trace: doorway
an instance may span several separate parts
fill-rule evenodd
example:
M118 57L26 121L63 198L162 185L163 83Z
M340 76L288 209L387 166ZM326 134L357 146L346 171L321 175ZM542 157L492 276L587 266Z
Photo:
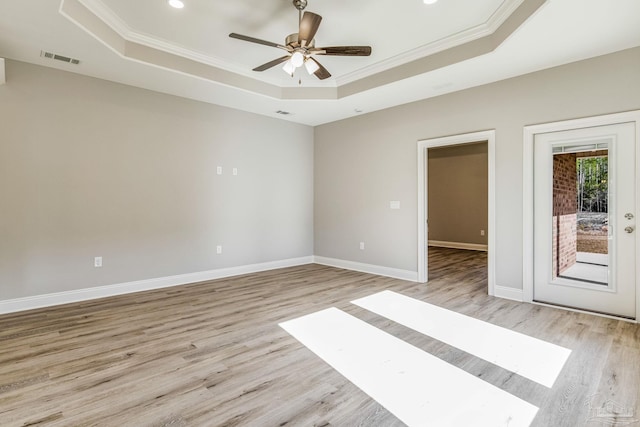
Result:
M635 230L638 201L637 192L637 122L627 114L525 128L525 157L531 148L531 166L529 180L525 174L525 195L530 194L532 202L530 224L525 220L525 230L531 226L530 241L525 234L525 256L527 243L532 246L529 259L525 258L525 272L524 283L526 300L635 320L638 302L636 257L638 243Z
M427 148L427 224L428 246L466 250L486 251L487 247L487 172L487 141L450 146Z
M486 141L487 147L487 227L486 231L487 259L487 277L488 287L487 291L489 295L494 295L495 279L495 145L495 130L491 130L418 141L417 147L418 151L418 281L425 284L428 280L428 223L427 219L428 205L427 189L428 185L428 150L433 148L477 143L479 141Z

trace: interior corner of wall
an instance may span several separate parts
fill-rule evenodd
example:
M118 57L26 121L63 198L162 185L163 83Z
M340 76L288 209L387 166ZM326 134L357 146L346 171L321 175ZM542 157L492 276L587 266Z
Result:
M5 74L5 62L4 58L0 58L0 85L1 85L6 83Z

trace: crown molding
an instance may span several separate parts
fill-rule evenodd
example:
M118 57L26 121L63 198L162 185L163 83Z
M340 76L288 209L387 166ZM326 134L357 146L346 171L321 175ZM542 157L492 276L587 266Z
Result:
M114 12L109 8L100 0L77 0L90 11L125 39L133 30Z
M121 18L111 9L100 0L77 0L92 13L125 40L168 53L179 56L208 65L248 77L253 77L251 72L244 68L228 62L216 56L186 48L161 38L135 31ZM279 84L275 80L269 83Z
M301 87L284 84L282 80L265 76L261 79L256 78L255 73L236 66L232 66L226 61L200 52L196 52L163 40L133 31L124 21L100 0L61 0L60 13L123 58L226 86L281 100L335 100L343 98L488 53L495 49L537 10L549 0L505 0L486 22L394 57L320 84Z
M337 85L341 86L402 65L470 42L490 35L496 32L500 27L518 8L526 0L505 0L501 5L489 18L486 22L458 32L451 35L387 59L378 62L372 65L336 78Z
M483 23L395 56L347 74L335 77L335 83L329 86L338 87L402 65L433 54L450 49L494 33L511 14L522 4L524 0L505 0L493 14ZM252 77L252 73L243 67L238 66L216 56L192 50L163 39L135 31L101 0L77 0L125 40L165 52L248 77ZM267 79L271 83L283 87L280 80L274 79Z

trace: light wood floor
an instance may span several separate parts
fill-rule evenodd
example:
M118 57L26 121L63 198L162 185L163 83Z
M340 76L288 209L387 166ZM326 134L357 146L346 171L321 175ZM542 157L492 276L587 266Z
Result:
M540 408L533 426L603 426L599 419L589 419L590 413L609 399L640 417L640 326L624 322L486 296L486 254L448 249L430 249L430 283L424 285L316 265L304 266L9 315L0 316L0 426L63 425L170 426L401 426L401 422L282 330L278 322L334 306L376 326ZM572 349L572 353L552 390L348 303L349 301L386 289L392 290Z

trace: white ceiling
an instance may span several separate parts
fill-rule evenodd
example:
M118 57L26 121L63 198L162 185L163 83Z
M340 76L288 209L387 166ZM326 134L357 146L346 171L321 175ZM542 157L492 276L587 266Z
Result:
M277 66L259 74L250 69L283 55L282 50L229 38L228 33L234 32L282 44L286 36L297 31L297 11L289 0L185 0L185 9L175 10L163 0L3 0L0 6L0 57L23 61L310 125L317 125L377 110L640 45L640 0L440 0L434 5L426 5L420 0L405 0L401 2L354 0L310 0L307 9L324 17L316 37L316 46L371 45L373 50L371 57L316 57L333 75L321 82L300 68L293 79ZM79 59L79 66L41 57L41 50ZM287 117L276 114L277 110L292 112Z

